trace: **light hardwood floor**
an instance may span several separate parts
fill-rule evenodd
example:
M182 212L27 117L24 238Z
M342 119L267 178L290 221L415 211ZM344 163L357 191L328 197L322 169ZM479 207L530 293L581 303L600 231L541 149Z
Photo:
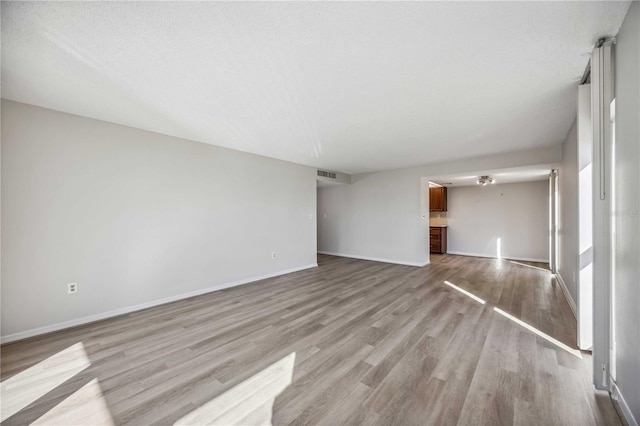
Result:
M432 264L419 268L320 255L318 268L208 294L84 326L1 346L2 400L21 405L17 393L23 392L24 408L7 418L3 424L56 423L175 424L231 423L408 425L551 424L621 424L608 395L592 390L589 355L575 350L575 321L558 285L546 270L509 261L455 256L432 256ZM64 374L51 364L77 362L74 353L86 356L86 368Z

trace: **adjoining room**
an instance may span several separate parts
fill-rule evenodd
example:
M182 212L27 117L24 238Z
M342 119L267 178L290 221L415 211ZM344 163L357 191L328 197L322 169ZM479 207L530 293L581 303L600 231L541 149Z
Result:
M430 255L449 254L533 262L549 265L550 237L551 222L549 188L551 169L526 169L514 171L484 171L472 174L429 177L429 201Z

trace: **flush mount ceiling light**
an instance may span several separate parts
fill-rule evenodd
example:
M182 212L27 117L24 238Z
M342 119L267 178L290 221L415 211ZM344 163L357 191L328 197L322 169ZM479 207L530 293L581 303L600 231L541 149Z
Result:
M477 184L485 186L486 185L489 183L493 184L494 183L495 183L493 179L489 176L479 176L477 180Z

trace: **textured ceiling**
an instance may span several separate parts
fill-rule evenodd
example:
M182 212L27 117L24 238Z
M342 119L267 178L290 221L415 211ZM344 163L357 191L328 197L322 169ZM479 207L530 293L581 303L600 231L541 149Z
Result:
M285 160L350 173L387 169L557 144L563 140L575 116L576 84L588 61L588 54L599 37L617 34L629 2L549 2L303 3L237 2L2 2L2 96L8 99Z

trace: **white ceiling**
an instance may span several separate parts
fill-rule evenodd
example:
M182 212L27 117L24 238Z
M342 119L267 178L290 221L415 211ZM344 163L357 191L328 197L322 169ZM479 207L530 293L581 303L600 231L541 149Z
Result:
M566 2L328 2L2 2L2 96L8 99L285 160L350 173L396 168L556 144L563 140L575 116L576 84L588 61L588 54L599 37L617 34L629 2Z
M451 187L468 186L473 186L477 185L477 180L479 176L489 176L493 178L495 184L499 184L523 182L538 181L548 180L551 170L546 168L532 167L525 167L525 168L494 170L488 170L472 174L460 174L428 177L428 180L443 186Z

